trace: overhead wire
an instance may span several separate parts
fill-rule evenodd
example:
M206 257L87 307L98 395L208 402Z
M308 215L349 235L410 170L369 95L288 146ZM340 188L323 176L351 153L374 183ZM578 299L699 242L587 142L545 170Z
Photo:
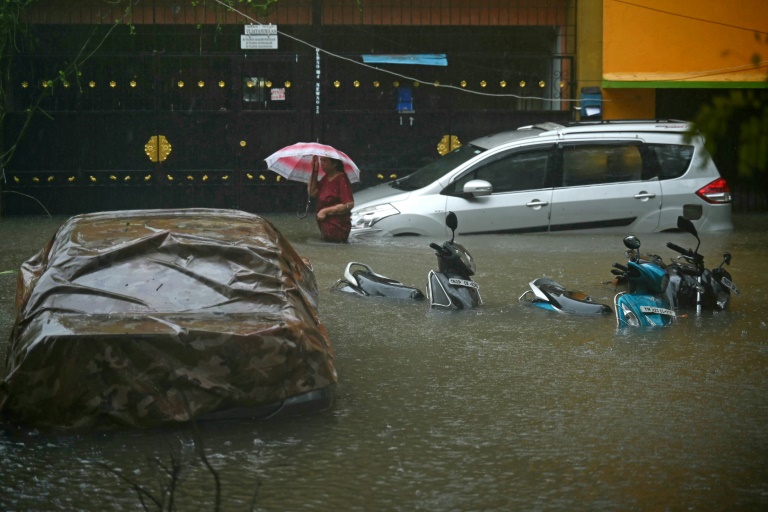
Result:
M670 82L690 80L694 78L703 78L740 71L757 70L768 66L768 60L763 60L750 64L710 70L697 71L693 71L686 73L680 73L680 77L670 77L660 80L653 80L659 82ZM683 14L656 8L626 0L613 0L614 2L628 5L638 8L652 11L667 15L688 19L699 22L711 24L759 34L768 35L768 31L759 30L755 29L721 22Z
M456 90L463 93L472 94L489 97L509 97L517 99L530 100L537 100L549 102L580 102L580 99L559 99L547 98L536 96L524 96L511 93L491 93L469 89L449 84L438 84L400 73L370 65L356 60L330 51L279 30L277 30L277 33L287 38L309 47L316 51L337 59L343 60L359 66L377 71L406 80L409 80L419 84L434 86L439 88ZM213 1L232 11L255 24L261 25L265 25L243 12L225 3L221 0L215 0Z
M613 0L614 2L621 3L644 9L650 10L669 15L693 20L737 29L761 34L768 35L768 31L761 30L720 22L672 12L639 4L625 0Z
M406 80L410 80L416 83L454 90L464 93L490 97L508 97L526 100L537 100L549 102L580 102L582 99L571 99L565 98L557 99L534 96L525 96L512 93L491 93L469 89L450 84L438 84L400 73L368 64L330 51L277 29L278 34L302 44L331 57ZM768 61L761 61L755 64L695 72L679 78L670 78L654 81L661 82L667 81L671 82L718 75L741 70L759 69L768 66ZM768 34L768 32L685 15L630 2L626 0L613 0L614 2L621 3L658 12L665 14L747 31L763 34ZM215 2L248 20L254 24L265 25L247 14L225 3L221 0L213 0Z

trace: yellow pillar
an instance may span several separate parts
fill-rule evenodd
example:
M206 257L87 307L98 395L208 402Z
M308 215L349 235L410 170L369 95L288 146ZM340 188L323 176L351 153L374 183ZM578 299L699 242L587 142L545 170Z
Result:
M603 0L577 0L576 25L576 90L577 98L583 87L601 87L602 83L603 7Z
M652 88L602 88L603 82L603 8L604 0L579 0L577 6L577 32L576 63L577 95L585 87L600 87L602 91L603 103L602 118L606 120L621 119L651 119L656 117L656 91Z

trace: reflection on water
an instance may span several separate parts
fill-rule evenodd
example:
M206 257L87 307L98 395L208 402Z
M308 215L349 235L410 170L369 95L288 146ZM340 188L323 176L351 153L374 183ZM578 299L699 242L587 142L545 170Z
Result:
M572 318L536 309L516 300L531 279L545 275L590 294L597 301L612 304L610 263L623 260L622 235L530 235L465 237L460 240L475 257L485 306L475 312L432 311L426 303L364 299L328 291L350 260L365 262L377 271L424 289L428 270L437 265L428 239L411 238L336 245L319 242L315 223L289 215L269 217L313 263L322 293L320 313L333 341L340 380L337 405L327 413L277 422L201 425L205 454L222 479L223 510L247 510L255 494L258 510L583 510L761 510L768 506L768 321L763 305L768 299L768 284L762 259L768 244L768 216L738 216L734 233L703 237L702 251L711 266L725 250L734 254L730 270L743 295L731 301L731 311L686 318L666 330L616 332L614 318ZM87 434L0 433L0 510L141 509L136 493L110 469L158 492L158 460L169 464L171 456L186 462L178 498L180 510L212 510L215 482L197 456L191 428L154 431ZM14 269L43 245L63 219L10 219L0 220L0 271ZM4 355L11 322L15 276L0 274L0 349ZM640 236L645 249L669 257L668 240L690 248L692 237L679 233Z

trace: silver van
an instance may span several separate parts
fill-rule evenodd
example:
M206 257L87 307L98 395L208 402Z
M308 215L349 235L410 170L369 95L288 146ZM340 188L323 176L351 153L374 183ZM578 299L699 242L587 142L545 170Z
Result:
M476 139L408 176L357 192L352 217L352 237L425 235L439 237L446 236L445 217L448 211L456 212L459 222L458 234L522 233L547 231L594 230L636 234L676 229L678 215L691 219L701 233L732 230L730 189L704 148L702 138L687 121L609 121L585 122L562 125L551 123L533 125Z

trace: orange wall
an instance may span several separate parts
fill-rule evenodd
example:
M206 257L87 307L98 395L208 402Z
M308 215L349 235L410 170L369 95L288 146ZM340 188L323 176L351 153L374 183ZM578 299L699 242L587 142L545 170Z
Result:
M612 89L605 88L602 90L603 100L603 119L609 120L622 119L651 119L656 117L656 90L647 88L631 89L626 89L622 88Z
M603 0L603 81L638 81L637 87L663 87L666 81L671 88L682 82L765 82L768 77L768 0ZM757 54L762 64L756 67L752 60ZM641 82L657 82L645 85Z

